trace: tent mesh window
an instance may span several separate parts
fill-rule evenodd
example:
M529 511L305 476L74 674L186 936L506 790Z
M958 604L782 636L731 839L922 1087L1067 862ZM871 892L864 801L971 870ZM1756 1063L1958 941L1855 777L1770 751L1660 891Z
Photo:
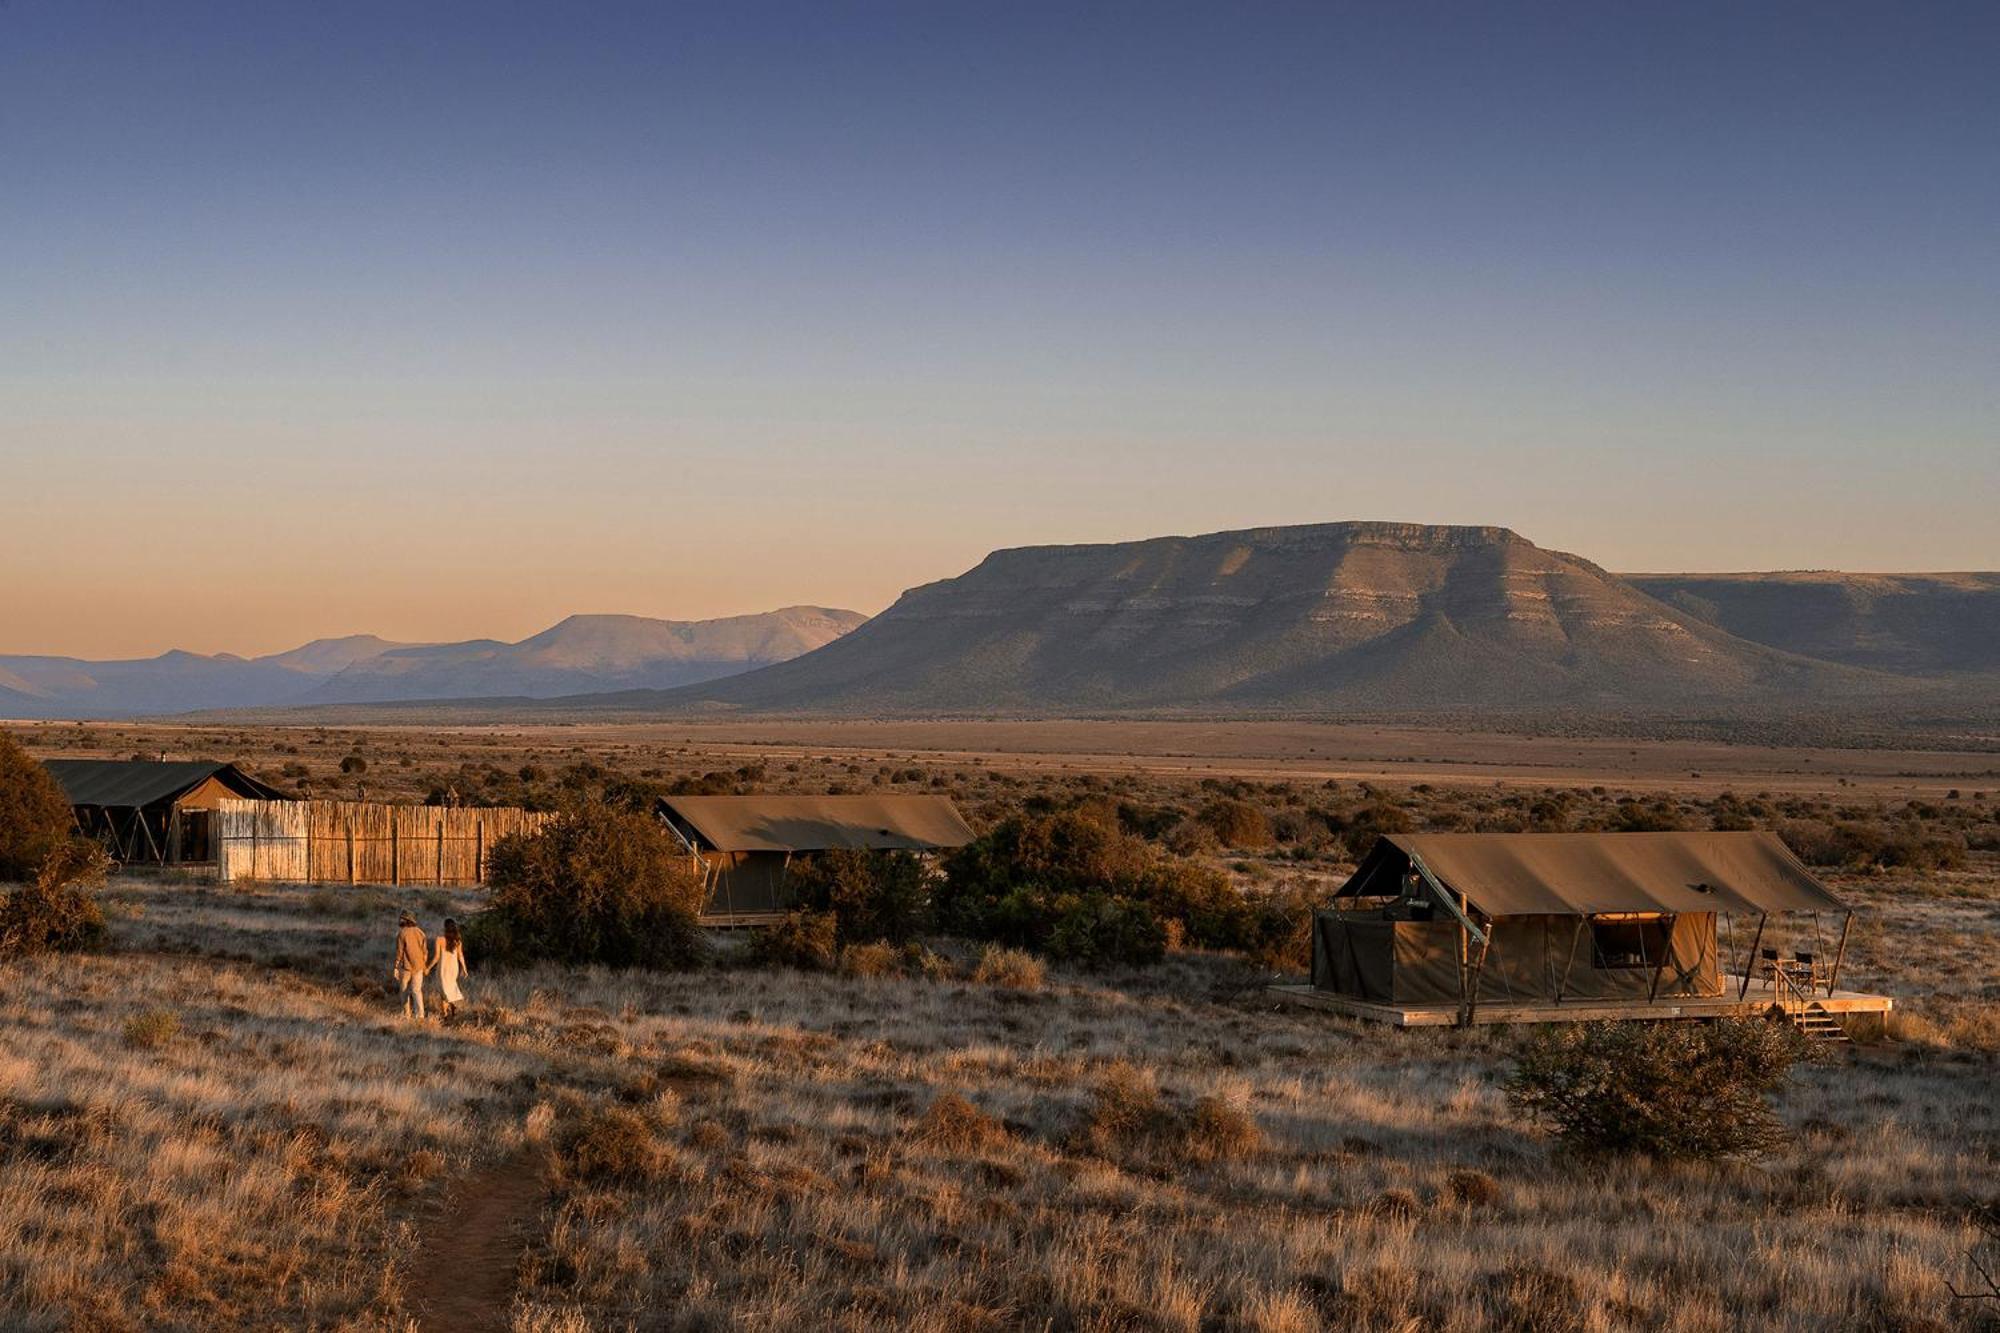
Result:
M1594 950L1594 966L1599 969L1650 969L1658 963L1668 951L1671 931L1665 917L1657 915L1621 914L1593 917L1591 922Z

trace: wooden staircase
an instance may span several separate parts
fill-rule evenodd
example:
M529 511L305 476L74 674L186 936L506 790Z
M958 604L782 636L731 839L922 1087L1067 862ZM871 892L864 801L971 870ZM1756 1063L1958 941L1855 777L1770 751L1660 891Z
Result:
M1784 1017L1809 1041L1831 1044L1849 1044L1849 1039L1844 1028L1815 996L1816 974L1798 975L1782 964L1772 968L1773 982Z
M1819 1004L1815 1002L1799 1008L1786 1008L1787 1016L1795 1028L1809 1040L1834 1044L1847 1044L1850 1040L1841 1024Z

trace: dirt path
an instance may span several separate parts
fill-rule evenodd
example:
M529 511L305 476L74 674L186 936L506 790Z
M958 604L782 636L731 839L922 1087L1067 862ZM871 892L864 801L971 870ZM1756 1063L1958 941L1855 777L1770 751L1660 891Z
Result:
M407 1277L420 1327L430 1333L472 1333L477 1330L507 1330L515 1288L517 1262L546 1193L536 1154L522 1151L454 1184Z

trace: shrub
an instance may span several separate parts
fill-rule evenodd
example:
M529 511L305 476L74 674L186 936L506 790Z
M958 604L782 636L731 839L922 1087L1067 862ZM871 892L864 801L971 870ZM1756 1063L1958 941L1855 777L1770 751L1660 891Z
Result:
M1210 1094L1197 1100L1188 1115L1185 1133L1185 1151L1189 1159L1198 1162L1233 1160L1251 1155L1264 1146L1264 1136L1250 1112L1235 1102Z
M1414 829L1414 821L1408 811L1399 806L1377 799L1362 807L1344 821L1341 833L1342 843L1350 858L1358 861L1370 850L1379 837L1385 834L1409 832Z
M790 870L789 883L803 909L834 914L841 943L861 943L883 940L901 944L916 938L930 927L929 872L915 854L899 850L835 849L799 860Z
M0 736L0 881L26 881L35 875L51 852L70 838L75 823L66 796L45 767L27 755L11 738Z
M179 1032L179 1016L170 1010L148 1010L125 1022L122 1033L125 1045L137 1049L157 1049L172 1040Z
M838 969L843 975L858 977L876 978L902 975L905 959L904 951L884 941L842 947L839 954Z
M1046 967L1041 960L1022 950L990 945L982 952L970 978L976 983L1018 990L1040 990L1045 983Z
M1276 972L1297 975L1311 972L1313 912L1325 904L1327 890L1303 879L1286 882L1251 900L1245 948L1257 966Z
M1273 840L1271 825L1262 810L1246 801L1230 798L1218 798L1205 804L1195 817L1211 830L1220 844L1231 849L1254 850L1269 846Z
M1499 1205L1503 1194L1501 1184L1491 1175L1478 1169L1464 1168L1452 1171L1447 1181L1446 1192L1454 1202L1470 1207L1490 1208Z
M1248 1156L1263 1148L1264 1136L1251 1115L1232 1101L1216 1096L1201 1097L1190 1107L1178 1106L1160 1091L1151 1073L1121 1061L1110 1066L1093 1089L1090 1102L1067 1137L1069 1150L1156 1171L1169 1171L1187 1164L1201 1165Z
M1551 1028L1525 1042L1506 1088L1515 1110L1550 1126L1564 1144L1585 1153L1630 1152L1667 1160L1761 1156L1783 1145L1787 1136L1767 1097L1782 1085L1804 1049L1803 1038L1789 1026L1756 1019L1726 1019L1711 1024L1606 1022Z
M791 967L803 970L820 971L832 968L838 954L837 922L832 914L826 912L794 911L777 924L756 931L749 951L752 960L765 965Z
M1404 1220L1416 1217L1421 1213L1421 1203L1415 1194L1406 1188L1390 1187L1381 1191L1370 1200L1365 1210L1369 1216L1384 1220Z
M980 1111L962 1095L946 1092L936 1098L916 1125L915 1132L919 1140L933 1147L950 1152L965 1152L995 1147L1006 1143L1011 1136L1000 1122Z
M565 812L538 831L501 838L491 851L492 906L471 919L467 946L502 961L680 968L694 965L704 957L704 941L697 922L704 890L697 869L652 817L587 803Z
M86 890L101 883L111 862L100 846L79 838L60 843L47 854L33 883L11 890L0 902L0 958L51 952L76 952L102 947L107 931L102 909Z
M1011 819L952 856L935 898L939 926L949 931L1089 963L1141 963L1155 961L1164 953L1170 928L1177 927L1187 943L1204 947L1241 947L1250 917L1248 904L1222 873L1191 861L1167 856L1108 821L1071 811Z
M588 1108L561 1129L556 1139L558 1168L568 1178L587 1183L642 1184L656 1181L667 1175L673 1164L673 1153L644 1115L629 1108L613 1106Z
M1095 966L1122 964L1144 965L1158 962L1165 954L1169 932L1147 904L1100 893L1059 897L1048 911L1048 929L1042 947L1053 958Z

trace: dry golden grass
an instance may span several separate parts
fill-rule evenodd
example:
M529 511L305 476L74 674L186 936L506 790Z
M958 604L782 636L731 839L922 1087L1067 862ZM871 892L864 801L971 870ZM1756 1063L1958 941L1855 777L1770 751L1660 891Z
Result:
M214 891L122 880L109 893L121 954L9 965L0 996L0 1324L36 1328L402 1327L424 1275L408 1267L448 1181L533 1144L549 1163L550 1205L531 1224L513 1323L518 1330L774 1328L1780 1328L1971 1326L1975 1309L1947 1297L1973 1236L1964 1211L1993 1194L2000 1125L1992 1057L1960 1045L1886 1047L1804 1070L1782 1108L1799 1142L1762 1168L1581 1168L1511 1119L1494 1080L1513 1038L1501 1030L1393 1034L1260 1005L1239 963L1185 955L1148 974L1050 975L1040 991L926 978L728 970L683 977L542 970L476 977L466 1022L421 1027L396 1018L380 978L393 912L417 895L392 895L367 919L314 909L309 890ZM1995 942L1991 900L1979 895L1899 896L1879 885L1879 936L1855 951L1858 967L1940 969L1929 935ZM166 1013L175 1021L162 1039L133 1043L127 1030Z
M0 967L0 1327L408 1329L426 1236L453 1225L449 1186L523 1154L547 1164L548 1205L528 1223L512 1320L519 1333L666 1328L963 1329L1945 1329L1974 1326L1981 1307L1950 1301L1946 1280L1965 1280L1969 1209L2000 1196L2000 865L1983 849L1965 871L1839 874L1835 887L1860 907L1843 985L1898 995L1901 1042L1802 1069L1780 1108L1797 1142L1759 1167L1578 1166L1511 1117L1497 1084L1515 1037L1502 1030L1392 1033L1265 1004L1246 964L1185 953L1150 972L1079 975L1002 951L849 949L831 974L723 968L685 977L475 967L462 1021L421 1027L396 1018L385 967L396 912L464 916L479 895L370 888L225 888L172 878L119 878L103 895L117 953ZM378 794L593 762L631 777L673 778L734 765L672 745L572 747L550 730L528 739L411 733L239 733L326 782L359 736ZM1197 778L1019 775L970 757L930 774L981 820L1038 793L1197 807ZM757 784L771 790L894 785L901 768L825 753L774 761ZM1347 852L1325 840L1225 858L1241 883L1337 880ZM1354 797L1310 788L1263 793L1282 838L1309 802ZM1455 819L1496 798L1490 787L1422 792L1421 809Z

